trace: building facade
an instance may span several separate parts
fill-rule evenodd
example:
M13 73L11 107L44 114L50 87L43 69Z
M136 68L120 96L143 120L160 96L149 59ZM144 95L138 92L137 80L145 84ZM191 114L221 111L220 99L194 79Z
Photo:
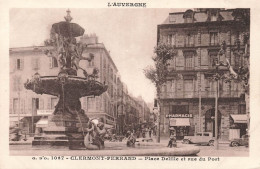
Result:
M24 83L36 73L38 73L42 76L57 76L60 69L57 60L54 58L47 57L44 53L45 50L51 48L47 46L40 46L36 47L12 48L9 49L10 57L10 108L9 112L10 118L10 126L14 126L18 124L26 133L34 133L36 128L46 125L48 115L52 114L58 101L58 98L53 96L42 94L44 95L39 95L30 90L26 90L24 87ZM82 60L79 65L89 73L87 74L91 74L94 68L98 68L99 72L99 77L95 80L108 85L107 91L101 95L96 97L92 96L81 98L82 109L84 109L89 118L98 118L105 123L106 127L118 127L120 121L122 126L126 124L127 125L139 123L138 119L139 112L143 108L136 108L139 106L134 104L134 98L129 95L127 88L121 81L117 68L112 59L110 54L102 43L98 43L98 37L95 35L85 35L79 40L83 43L87 45L87 49L82 54L87 56L90 53L94 54L94 59L90 62ZM78 76L84 77L83 72L78 69ZM123 123L119 119L119 117L124 119Z
M225 62L225 55L218 55L222 42L225 41L227 46L226 55L232 67L236 70L243 64L242 57L238 54L236 48L239 43L241 51L246 47L242 44L244 34L250 32L249 24L244 24L245 15L250 15L248 9L231 9L227 10L221 9L199 9L176 13L170 13L163 24L158 25L157 43L167 43L172 45L177 52L177 56L169 62L169 70L171 71L167 82L162 88L161 98L163 102L161 106L161 133L168 133L171 126L177 131L177 137L182 138L186 135L192 135L196 132L202 131L214 133L215 127L215 99L217 82L211 79L216 68L214 64L216 60ZM233 81L227 83L222 78L219 82L218 126L220 139L227 140L233 137L239 137L246 133L247 127L246 120L246 105L244 91L241 83L237 83ZM220 72L224 73L228 72L227 67L220 67ZM233 136L235 131L231 129L236 129L236 136Z

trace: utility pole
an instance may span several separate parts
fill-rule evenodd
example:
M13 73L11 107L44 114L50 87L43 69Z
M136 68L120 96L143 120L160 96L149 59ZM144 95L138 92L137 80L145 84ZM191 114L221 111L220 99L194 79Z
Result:
M201 132L201 83L199 86L199 132Z
M218 141L218 99L219 95L218 97L219 93L219 79L216 79L216 84L217 82L216 86L215 101L215 139L214 143L215 149L218 149L219 148Z
M20 129L20 111L21 111L21 101L20 101L21 100L21 97L20 97L20 86L19 86L19 88L18 88L18 106L19 108L18 108L18 127ZM19 84L20 85L20 84Z

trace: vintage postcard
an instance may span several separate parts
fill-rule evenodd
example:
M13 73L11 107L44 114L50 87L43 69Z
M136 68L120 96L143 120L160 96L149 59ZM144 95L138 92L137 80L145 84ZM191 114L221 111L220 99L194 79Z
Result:
M41 5L40 1L29 4L16 1L6 4L2 11L1 52L2 56L1 89L2 103L1 124L2 132L0 168L87 168L156 168L160 166L167 168L188 168L237 168L259 168L259 117L257 113L259 100L259 74L256 66L259 52L257 45L259 23L258 22L257 2L221 1L216 6L214 1L187 4L179 1L174 2L136 1L71 2L67 1L59 5L52 2Z

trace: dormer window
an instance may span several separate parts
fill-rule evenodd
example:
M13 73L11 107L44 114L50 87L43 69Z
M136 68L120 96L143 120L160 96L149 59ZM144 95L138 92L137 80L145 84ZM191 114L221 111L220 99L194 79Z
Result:
M214 8L210 9L207 9L208 18L207 21L222 21L223 19L223 18L220 14L220 9L218 8Z
M184 13L183 17L184 19L184 23L193 23L194 17L194 12L192 10L188 10Z
M211 15L211 21L217 21L217 16L215 15Z

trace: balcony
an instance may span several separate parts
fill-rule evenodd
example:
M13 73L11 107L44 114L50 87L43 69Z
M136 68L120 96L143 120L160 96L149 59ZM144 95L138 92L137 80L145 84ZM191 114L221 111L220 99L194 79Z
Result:
M188 91L184 91L186 92L162 92L160 96L162 100L163 99L177 99L194 98L199 98L199 92L197 91L192 92ZM239 98L240 96L243 92L241 91L220 91L219 93L219 97L222 98ZM202 91L201 94L201 98L215 98L215 91Z

